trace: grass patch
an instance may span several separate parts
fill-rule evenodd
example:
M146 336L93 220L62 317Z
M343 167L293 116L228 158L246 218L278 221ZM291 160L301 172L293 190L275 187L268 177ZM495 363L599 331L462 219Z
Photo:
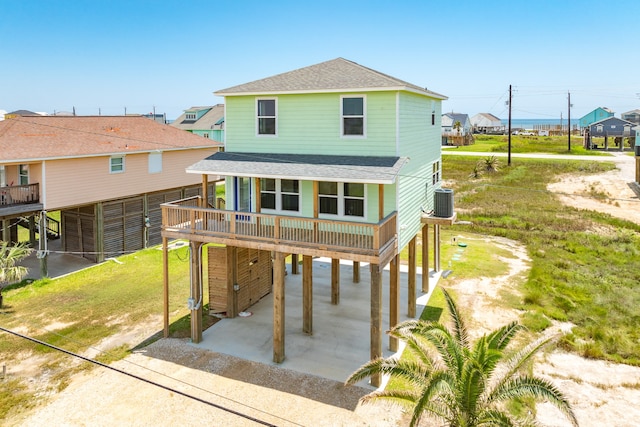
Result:
M541 318L569 321L576 325L574 340L562 343L567 348L591 357L636 365L640 365L640 317L636 308L640 303L640 233L640 225L598 212L573 209L562 205L553 193L546 191L546 186L559 174L605 172L615 167L612 163L523 159L512 160L512 167L502 167L497 173L483 175L482 179L472 180L467 177L477 161L476 157L444 157L443 166L448 184L455 192L458 218L472 223L455 229L473 234L502 236L519 241L526 245L533 262L529 276L520 289L523 298L515 307L537 313L526 319L535 328L542 327ZM595 230L612 230L605 233Z
M586 150L582 145L582 141L581 137L572 137L571 152L568 151L567 136L548 136L546 137L539 136L511 135L511 153L542 153L561 154L584 155L605 155L602 151L592 150ZM482 152L505 153L509 152L508 135L476 135L474 144L468 146L460 147L459 151Z
M162 329L162 321L158 315L163 312L162 251L152 248L117 258L121 263L109 262L57 279L45 279L13 286L4 291L4 305L0 312L0 324L7 329L14 330L70 351L81 353L97 345L106 338L142 322L158 322L158 331ZM0 341L0 360L8 364L26 359L31 355L45 355L51 387L59 391L66 387L72 375L80 370L91 369L91 365L85 362L79 364L69 363L70 356L9 334L2 334ZM172 336L188 336L190 329L189 313L186 304L189 294L189 256L187 246L169 252L169 297L170 327ZM9 383L6 379L2 386L3 392L9 384L15 392L0 395L0 420L8 408L30 408L23 402L34 398L28 385L30 378L15 378ZM132 350L123 344L98 355L96 359L104 363L109 363L126 357ZM148 344L162 335L158 332L138 345ZM205 328L215 321L205 314L203 322Z

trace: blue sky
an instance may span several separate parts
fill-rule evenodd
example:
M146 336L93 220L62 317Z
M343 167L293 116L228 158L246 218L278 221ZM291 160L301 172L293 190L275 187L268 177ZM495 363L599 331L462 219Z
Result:
M214 96L213 91L336 58L342 57L448 96L442 110L466 113L490 112L506 120L508 87L513 84L513 118L559 119L567 116L567 92L571 91L572 118L578 118L601 105L620 113L640 107L640 83L636 25L640 4L637 0L608 2L555 0L521 1L461 1L449 2L425 0L365 1L284 1L216 0L164 1L38 0L22 1L0 0L0 110L26 109L51 113L76 109L77 114L123 114L126 107L128 113L165 112L171 120L191 106L215 104L224 101Z

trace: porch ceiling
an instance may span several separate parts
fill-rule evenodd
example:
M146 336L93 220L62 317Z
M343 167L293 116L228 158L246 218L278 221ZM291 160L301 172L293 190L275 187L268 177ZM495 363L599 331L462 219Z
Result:
M376 184L394 184L400 171L409 158L405 157L381 156L348 156L326 155L280 154L218 152L187 168L187 173L248 177L309 180L313 181L356 182Z

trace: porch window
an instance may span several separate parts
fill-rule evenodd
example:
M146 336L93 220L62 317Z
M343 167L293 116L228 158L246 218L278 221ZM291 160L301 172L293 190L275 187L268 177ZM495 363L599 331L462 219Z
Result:
M261 196L261 209L266 210L295 212L299 212L300 200L300 186L299 181L295 180L275 179L261 179L261 184L260 188Z
M27 165L19 165L19 184L22 185L28 185L29 183L29 166Z
M257 99L257 135L277 135L277 125L276 120L277 116L276 112L277 110L276 99Z
M123 173L125 169L124 156L114 156L110 158L110 173Z
M365 136L365 126L366 122L365 117L365 100L364 96L354 97L349 97L343 96L341 99L341 120L342 136Z
M349 183L319 182L319 213L325 215L348 216L365 218L365 186L361 183Z

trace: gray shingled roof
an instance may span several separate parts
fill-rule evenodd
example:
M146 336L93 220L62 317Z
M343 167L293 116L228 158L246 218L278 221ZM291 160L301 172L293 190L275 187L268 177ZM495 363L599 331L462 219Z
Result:
M395 182L402 167L409 159L405 157L311 155L289 154L240 153L218 152L186 168L188 173L231 176L310 180L315 181L348 182L356 182L386 184L391 184Z
M447 99L447 97L410 83L387 75L342 58L335 59L248 83L217 91L214 95L225 96L234 95L317 92L355 90L404 90L422 94L439 99Z
M224 117L224 104L217 104L213 106L190 107L192 108L186 110L175 120L171 124L171 126L184 130L208 130L213 129L217 122ZM185 120L187 110L188 111L195 111L202 110L205 109L210 109L199 120L191 121Z

